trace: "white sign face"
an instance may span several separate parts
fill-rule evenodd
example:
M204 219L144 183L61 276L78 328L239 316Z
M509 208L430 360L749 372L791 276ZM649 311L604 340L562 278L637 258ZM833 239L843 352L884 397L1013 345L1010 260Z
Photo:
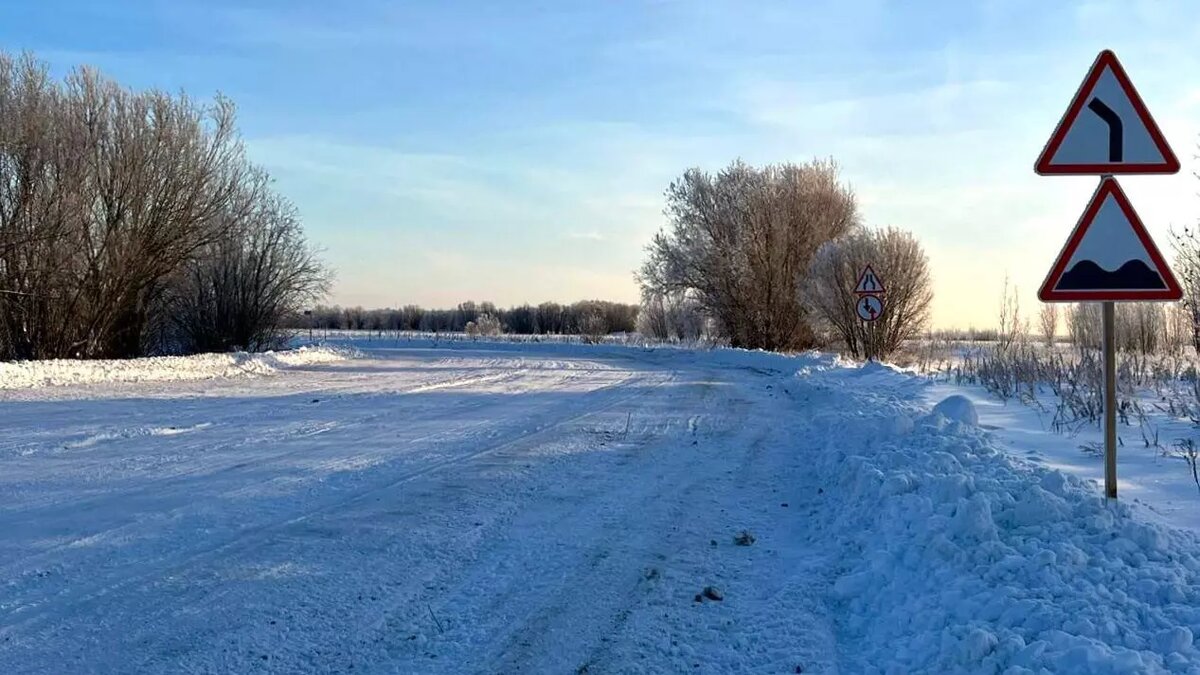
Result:
M861 273L854 292L858 294L876 294L886 292L882 282L878 277L870 265L867 265Z
M871 322L877 320L883 312L883 300L877 296L871 295L864 295L856 302L856 311L860 319L867 322Z
M1178 300L1182 294L1181 288L1116 180L1110 178L1102 181L1039 292L1040 299L1048 301Z
M1114 54L1106 49L1096 60L1036 163L1035 171L1040 174L1176 173L1180 167L1179 162Z

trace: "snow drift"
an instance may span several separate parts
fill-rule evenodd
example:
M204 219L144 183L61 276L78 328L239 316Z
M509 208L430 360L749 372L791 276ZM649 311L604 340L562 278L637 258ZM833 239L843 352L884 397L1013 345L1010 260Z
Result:
M55 360L6 362L0 363L0 390L83 384L173 381L269 375L288 368L339 361L348 358L352 351L327 347L303 347L295 350L260 353L203 354L190 356L153 357L121 360Z
M950 420L973 427L979 426L979 418L978 413L972 401L967 397L960 395L951 395L940 402L934 407L933 412L941 415Z
M919 385L918 378L894 374L833 370L812 379L814 384L841 399L845 411L820 413L812 436L824 440L825 450L809 454L813 472L829 482L824 493L839 502L819 514L826 537L842 542L831 590L846 645L853 645L852 653L842 653L851 672L1096 673L1200 673L1200 654L1193 642L1200 625L1200 542L1194 534L1145 521L1126 502L1106 504L1092 482L1010 458L987 432L948 420L943 414L923 414L904 392Z

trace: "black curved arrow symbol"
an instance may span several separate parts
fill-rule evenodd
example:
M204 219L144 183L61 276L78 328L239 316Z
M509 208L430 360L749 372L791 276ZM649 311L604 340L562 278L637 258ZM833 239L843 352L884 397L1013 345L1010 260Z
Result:
M1089 109L1109 125L1109 162L1121 162L1123 158L1123 126L1122 121L1118 114L1099 99L1094 97L1088 104Z

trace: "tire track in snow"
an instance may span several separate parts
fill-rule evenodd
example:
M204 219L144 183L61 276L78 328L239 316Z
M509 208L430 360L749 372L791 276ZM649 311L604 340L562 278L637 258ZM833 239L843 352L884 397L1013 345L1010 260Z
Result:
M61 510L75 512L83 510L103 512L103 505L122 502L171 491L173 487L201 477L208 479L251 470L260 471L269 466L312 452L312 448L300 446L289 450L250 458L236 457L218 464L201 464L157 478L141 481L139 488L105 493L97 496L65 503L47 500L22 503L21 511L10 511L15 515L53 504L62 504ZM288 441L327 432L334 428L340 433L349 433L370 423L405 412L392 409L382 412L371 412L351 420L342 419L319 424L305 423L298 429L269 429L267 439L260 432L209 446L202 437L171 451L172 455L184 454L192 456L217 452L234 452L242 448ZM0 577L17 578L19 568L42 562L83 542L95 542L114 537L145 523L136 518L122 526L94 532L47 548L0 569ZM482 377L450 378L440 382L412 387L388 395L405 395L460 386L516 380L528 372L520 370L527 361L523 359L506 372ZM328 460L309 467L310 472L332 471L339 466L361 466L365 460L379 456L379 452L368 452ZM465 405L445 410L432 417L422 417L422 424L432 424L486 408L487 403L469 402ZM268 476L231 494L244 494L270 483L288 483L291 479ZM576 380L595 370L586 368L566 372L556 383L560 385ZM96 468L110 466L112 460L97 460L76 470L83 473L96 473ZM221 427L238 427L238 421L262 417L261 411L221 422ZM170 521L170 516L187 511L191 506L186 504L158 514L160 520ZM433 439L445 432L435 432L404 441L408 444L416 444ZM469 431L491 424L488 419L458 428L458 432Z
M596 407L562 418L545 426L479 449L432 462L375 486L360 490L347 498L324 504L295 516L241 529L232 537L215 544L192 550L182 557L171 558L147 569L143 567L131 573L108 578L100 583L83 587L74 586L35 605L25 605L9 612L10 621L0 628L0 638L10 639L20 632L28 632L53 619L53 612L58 605L68 604L76 615L107 596L178 574L190 567L214 559L249 539L262 536L368 499L379 493L388 491L422 476L495 453L510 446L552 433L562 426L591 415L607 410L639 395L638 391L601 403ZM586 392L591 395L614 391L629 384L626 379ZM486 420L476 426L486 426L492 420ZM441 435L437 431L429 437Z
M479 555L490 562L524 570L505 587L491 588L504 574L485 564L471 569L446 594L414 603L423 611L426 601L443 617L467 613L486 624L454 627L452 635L434 637L429 646L442 645L453 651L439 653L437 660L395 656L384 664L373 664L371 670L409 672L438 670L437 664L476 663L475 673L574 672L622 624L647 581L642 577L647 567L667 559L679 529L688 519L692 497L717 477L731 470L739 454L726 454L726 444L701 450L692 444L699 428L706 428L700 443L740 426L726 398L713 395L721 390L702 380L688 383L693 391L680 401L671 397L657 404L670 414L649 432L656 436L624 450L618 474L592 487L569 508L537 506L510 527L516 536ZM534 544L525 540L526 533L555 532L582 542L579 546L556 540ZM759 428L739 435L732 445L753 445L767 433ZM488 589L486 605L472 608L482 589ZM625 477L653 474L654 480L626 482ZM536 661L549 653L561 657L551 663ZM654 418L662 413L642 408L638 410ZM709 420L721 420L710 429ZM707 534L700 537L707 548ZM641 562L630 567L631 558Z
M51 504L59 505L62 512L103 511L106 504L118 504L150 495L169 493L174 488L202 476L206 480L240 472L261 471L281 462L312 452L312 447L302 445L279 452L249 457L233 457L228 461L215 464L201 464L157 478L145 480L135 489L107 492L99 496L67 502L27 502L21 506L44 507ZM188 454L193 456L218 452L233 452L251 446L266 446L325 433L335 429L340 433L350 433L380 419L397 415L396 409L383 412L371 412L349 420L342 418L321 423L305 422L297 428L276 428L265 430L269 434L264 438L262 431L209 446L201 439L196 439L189 444L172 450L172 454ZM0 569L0 577L14 578L17 574L16 568L25 567L50 559L57 554L75 547L80 540L71 540L26 557ZM467 402L467 404L446 409L431 418L423 418L422 423L433 424L486 408L484 402ZM143 524L142 520L136 518L120 526L87 534L82 539L93 541L120 535L130 529ZM158 514L163 521L192 507L189 503ZM405 440L409 444L417 444L444 434L444 430ZM280 479L269 475L260 480L243 487L243 491ZM488 425L487 419L458 428L459 432ZM352 464L365 458L367 453L339 458ZM96 466L107 466L112 462L100 460L84 467L84 473ZM328 469L336 460L312 466L311 469ZM24 508L12 514L25 514L34 509ZM222 420L222 427L234 426Z
M543 437L561 435L564 427L576 425L588 418L605 414L619 406L633 405L635 401L649 396L674 381L675 377L658 375L647 377L642 372L640 377L635 377L610 385L607 389L618 389L629 386L632 378L650 386L637 388L632 392L593 406L586 410L558 420L548 425L482 450L462 459L464 461L474 460L508 451L520 446L539 446ZM391 597L382 599L385 609L371 609L354 618L346 619L339 618L339 623L358 627L338 635L338 642L344 644L350 636L360 637L364 631L378 630L392 615L391 611L400 606L402 601L394 599L408 594L400 588ZM201 612L218 605L230 594L240 589L225 586L217 589L197 587L185 597L178 598L179 604L186 606L189 613ZM434 467L429 470L360 495L356 498L339 503L337 508L323 509L282 524L280 528L325 515L362 501L419 477L432 473L434 469L447 467ZM244 554L250 551L272 545L272 541L260 538L255 545L239 552ZM420 578L424 576L421 570L408 567L404 571L406 576ZM132 636L132 640L152 640L155 629L152 625L145 637ZM434 560L427 562L427 567L438 567L441 561ZM152 660L144 664L150 670L153 665ZM456 461L453 466L464 462Z
M259 470L286 459L312 452L312 448L303 446L264 457L260 455L250 458L236 458L216 466L203 465L184 472L177 472L163 478L145 481L144 486L136 490L111 493L89 500L72 502L67 505L70 511L95 510L109 502L124 502L142 495L160 493L199 475L209 478L244 469ZM306 423L299 431L286 430L264 439L258 434L244 437L217 447L224 450L232 450L249 445L267 444L325 432L330 427L322 426L314 430ZM24 567L51 558L56 554L74 547L78 542L73 540L24 558L0 570L0 576L15 577L16 567ZM421 419L423 425L436 426L440 422L486 408L486 404L472 402L467 405L446 410L430 418ZM383 412L372 412L350 421L340 421L337 425L340 432L350 433L372 421L395 416L397 411L391 410ZM309 469L327 469L339 463L357 464L366 458L379 454L369 452L339 457L319 464ZM136 519L123 526L90 533L83 538L92 541L114 535L119 535L129 528L142 524L141 520ZM444 428L413 438L403 439L406 444L418 444L448 434ZM468 425L460 425L450 433L458 436L475 429L488 426L492 421L485 419ZM244 486L238 491L243 492L280 479L269 475L260 481ZM170 520L169 516L186 511L192 506L186 504L160 514ZM561 381L565 382L577 376L573 375ZM384 428L381 435L387 436L388 430ZM212 448L204 447L210 453Z
M610 535L591 538L597 548L584 565L576 567L544 605L514 631L496 655L504 673L534 672L549 667L567 666L595 668L602 665L613 635L622 629L641 599L638 593L657 580L646 578L648 568L661 575L660 567L669 567L680 552L703 547L706 537L726 528L708 522L706 532L697 528L698 506L715 483L752 456L771 431L769 427L741 425L740 401L713 387L713 376L709 374L698 383L705 410L687 416L683 440L667 468L660 462L646 463L659 473L656 481L643 484L635 506L630 495L617 492L622 510L616 520L602 524L602 530ZM547 648L546 638L556 626L572 626L571 634L585 638L579 663L547 663L544 658L556 650ZM628 561L606 549L614 540L620 544L616 547L644 560L650 567L629 568ZM708 448L714 435L736 434L715 448ZM704 449L688 445L707 427L703 435ZM727 452L730 447L742 449L740 454ZM588 589L581 603L579 589ZM711 424L717 418L724 424ZM698 591L702 578L696 578Z

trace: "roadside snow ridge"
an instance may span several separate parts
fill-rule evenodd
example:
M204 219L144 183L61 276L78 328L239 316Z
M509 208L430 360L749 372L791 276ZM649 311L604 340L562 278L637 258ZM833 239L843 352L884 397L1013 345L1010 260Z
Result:
M0 363L0 390L25 389L52 386L125 382L155 382L269 375L288 368L340 361L351 357L353 352L327 347L302 347L295 350L259 353L236 353L157 357L117 360L53 360L8 362Z

